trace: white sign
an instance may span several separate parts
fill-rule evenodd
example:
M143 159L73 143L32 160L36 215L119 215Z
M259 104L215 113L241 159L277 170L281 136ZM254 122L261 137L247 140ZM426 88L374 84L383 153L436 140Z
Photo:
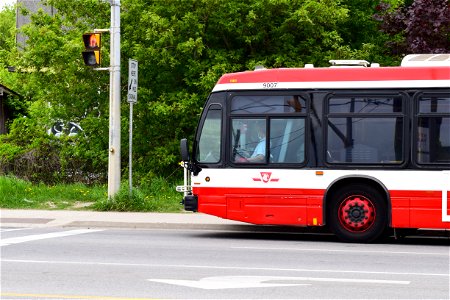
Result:
M137 102L137 98L138 78L138 62L137 60L129 59L129 71L128 90L127 99L129 103L135 103Z

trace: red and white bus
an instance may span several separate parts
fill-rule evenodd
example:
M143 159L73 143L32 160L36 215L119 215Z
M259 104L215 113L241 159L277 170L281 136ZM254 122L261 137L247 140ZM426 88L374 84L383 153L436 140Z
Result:
M439 229L450 229L450 54L433 55L407 55L399 67L382 67L362 61L331 61L334 67L318 68L308 65L303 68L262 69L223 75L216 84L205 105L200 120L190 156L185 138L180 142L185 171L185 184L176 189L184 193L184 210L196 211L228 219L257 224L299 226L328 226L342 241L357 242L370 242L379 238L390 228L397 230L418 228Z

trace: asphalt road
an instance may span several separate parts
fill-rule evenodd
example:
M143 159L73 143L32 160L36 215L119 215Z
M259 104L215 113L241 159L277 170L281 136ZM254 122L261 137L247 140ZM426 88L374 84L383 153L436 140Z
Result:
M400 241L391 239L379 244L348 244L337 242L332 235L283 232L271 232L159 229L102 229L70 228L1 228L1 299L229 299L450 299L449 282L450 254L449 240L444 238L408 238Z

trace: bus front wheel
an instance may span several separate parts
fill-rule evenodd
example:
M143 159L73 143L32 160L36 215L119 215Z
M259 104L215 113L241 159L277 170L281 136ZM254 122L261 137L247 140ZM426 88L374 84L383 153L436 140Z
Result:
M387 227L387 213L386 202L379 192L374 187L363 185L353 185L340 188L333 193L331 208L329 215L330 228L335 235L340 239L347 242L372 242L379 238L385 231Z

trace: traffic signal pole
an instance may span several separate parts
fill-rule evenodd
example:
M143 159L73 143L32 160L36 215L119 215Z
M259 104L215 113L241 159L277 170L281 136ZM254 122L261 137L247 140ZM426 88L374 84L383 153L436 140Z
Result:
M120 121L121 117L120 72L120 5L120 0L110 0L111 6L111 22L110 35L111 39L110 50L110 105L109 128L109 149L108 172L108 198L111 198L116 195L120 188L121 172L121 130Z

